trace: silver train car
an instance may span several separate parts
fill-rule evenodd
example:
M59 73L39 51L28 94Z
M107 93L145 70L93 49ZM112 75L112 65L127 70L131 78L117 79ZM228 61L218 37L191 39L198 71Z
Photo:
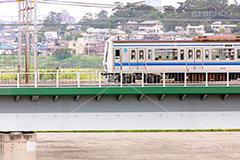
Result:
M193 40L179 41L159 41L125 40L108 40L106 46L103 64L109 81L115 80L119 80L119 73L122 73L126 76L135 77L139 77L138 74L143 73L171 72L174 73L191 72L191 73L195 72L196 77L200 77L196 74L199 72L212 72L221 73L240 71L240 36L197 36ZM150 74L156 78L161 79L161 77L158 77L154 74ZM134 80L128 80L128 82L132 82Z

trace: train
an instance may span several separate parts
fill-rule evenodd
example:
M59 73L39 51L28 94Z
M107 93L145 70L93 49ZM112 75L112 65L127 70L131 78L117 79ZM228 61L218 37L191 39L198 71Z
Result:
M108 81L120 81L120 75L123 75L123 83L133 83L137 80L142 79L143 72L148 78L144 79L149 83L152 81L156 83L161 81L164 72L172 72L168 75L174 78L175 81L181 81L183 76L182 74L186 72L192 74L192 80L196 80L204 79L204 76L200 76L204 72L208 72L213 73L211 79L222 79L226 78L222 73L240 71L240 36L197 36L190 40L131 40L109 39L106 43L103 63L105 71L105 75ZM232 72L231 76L240 77L240 75L235 75Z

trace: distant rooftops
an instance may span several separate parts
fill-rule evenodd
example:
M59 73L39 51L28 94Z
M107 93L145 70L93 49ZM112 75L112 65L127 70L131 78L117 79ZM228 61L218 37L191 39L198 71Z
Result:
M157 23L161 23L158 21L145 21L139 24L144 25L153 25Z
M0 49L6 49L7 50L16 49L16 48L9 45L4 44L0 44Z

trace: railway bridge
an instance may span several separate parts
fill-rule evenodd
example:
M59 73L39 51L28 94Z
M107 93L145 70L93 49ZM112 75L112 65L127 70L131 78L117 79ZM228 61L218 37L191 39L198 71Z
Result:
M17 131L25 132L34 131L68 131L85 130L89 131L96 130L153 130L188 129L240 129L240 111L240 80L238 76L232 77L230 72L222 73L213 81L210 77L211 73L203 72L203 78L190 78L194 73L181 73L182 77L176 81L174 76L180 76L172 73L159 73L162 77L158 82L154 81L150 83L144 80L149 73L142 73L142 79L134 81L134 83L123 83L124 74L120 74L120 81L112 82L106 81L103 73L98 72L78 71L73 70L69 71L42 71L40 70L36 73L32 72L28 73L18 73L13 71L1 72L0 78L0 121L1 119L0 131L4 132Z

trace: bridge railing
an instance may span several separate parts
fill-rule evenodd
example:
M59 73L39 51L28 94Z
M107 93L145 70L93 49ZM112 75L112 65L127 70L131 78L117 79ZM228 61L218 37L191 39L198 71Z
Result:
M140 86L144 87L151 86L165 87L178 86L206 86L204 87L213 86L240 86L240 72L177 72L179 73L171 72L160 72L152 73L154 72L140 73L115 73L110 75L108 74L96 71L79 71L74 70L64 71L55 70L51 71L42 71L25 73L7 72L0 72L0 87L90 87L98 87L115 86L119 87L134 86Z

